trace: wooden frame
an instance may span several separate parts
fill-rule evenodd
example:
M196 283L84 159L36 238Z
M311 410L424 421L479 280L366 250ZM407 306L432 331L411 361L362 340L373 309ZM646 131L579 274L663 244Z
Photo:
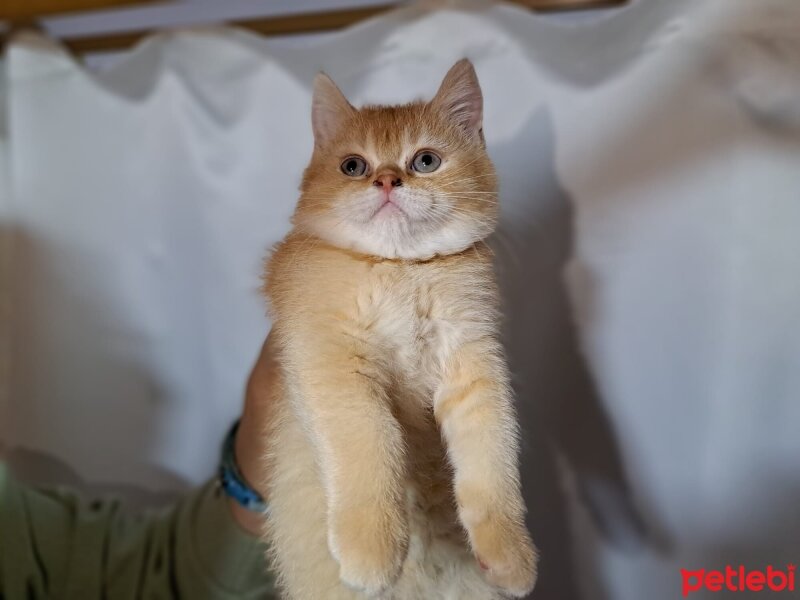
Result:
M399 2L391 2L368 7L304 13L229 22L227 24L247 29L266 36L322 32L343 28L396 7ZM69 12L130 7L137 5L157 3L149 0L6 0L0 11L0 19L6 19L29 26L35 19ZM61 42L76 54L125 49L137 43L141 38L155 31L147 30L110 34L99 33L84 36L63 38ZM590 9L624 4L629 0L509 0L513 3L538 11L556 11Z
M156 0L2 0L2 6L0 6L0 20L17 21L28 21L43 17L68 13L94 11L145 5L152 3Z

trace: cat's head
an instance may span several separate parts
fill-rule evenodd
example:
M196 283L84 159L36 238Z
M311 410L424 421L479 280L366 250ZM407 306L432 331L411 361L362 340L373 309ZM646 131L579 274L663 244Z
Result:
M494 228L498 212L495 171L487 154L482 132L482 93L473 67L468 60L461 60L449 70L433 100L397 106L369 106L354 108L326 74L318 74L314 86L312 117L315 145L311 161L304 174L300 200L294 218L297 227L339 247L386 258L419 259L459 252L489 235Z

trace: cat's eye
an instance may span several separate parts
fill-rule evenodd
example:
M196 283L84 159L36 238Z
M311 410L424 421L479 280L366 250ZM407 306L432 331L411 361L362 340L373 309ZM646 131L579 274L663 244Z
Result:
M340 170L346 175L352 177L362 177L366 172L368 167L366 161L362 158L358 156L350 156L341 163Z
M437 170L441 164L441 160L439 156L430 150L424 150L417 153L412 160L411 165L412 169L421 173L430 173Z

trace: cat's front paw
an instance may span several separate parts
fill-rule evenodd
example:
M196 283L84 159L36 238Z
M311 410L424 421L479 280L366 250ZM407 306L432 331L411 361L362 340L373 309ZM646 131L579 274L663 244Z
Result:
M524 525L514 520L495 515L490 515L468 528L469 535L476 557L488 581L513 597L523 597L531 592L536 582L538 557L537 552Z
M329 533L329 548L340 566L340 578L346 584L371 596L378 595L389 587L398 577L407 552L408 541L407 524L397 516L392 517L390 512L383 513L374 508L359 510L355 509L338 511L331 519Z

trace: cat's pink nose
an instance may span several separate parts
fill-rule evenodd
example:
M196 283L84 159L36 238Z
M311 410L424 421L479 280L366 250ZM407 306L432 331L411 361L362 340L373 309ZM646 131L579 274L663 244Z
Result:
M381 187L388 192L392 187L398 187L402 186L402 180L394 173L384 173L378 175L373 182L373 185L377 187Z

